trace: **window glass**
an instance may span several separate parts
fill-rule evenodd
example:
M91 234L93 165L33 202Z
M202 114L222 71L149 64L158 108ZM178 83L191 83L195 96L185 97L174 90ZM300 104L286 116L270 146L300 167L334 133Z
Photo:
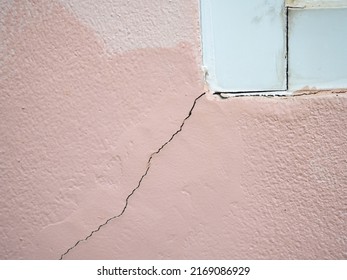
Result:
M347 87L347 0L334 0L328 1L312 0L201 0L201 18L203 58L207 81L212 92L244 93L251 92L284 92L310 88L323 89Z
M307 87L321 89L347 87L347 8L341 8L339 9L289 9L289 43L288 47L289 57L288 69L289 79L289 89L295 90Z
M236 92L286 90L286 70L285 15L284 2L276 0L202 0L201 5L203 57L203 61L207 74L206 78L212 91L229 91Z

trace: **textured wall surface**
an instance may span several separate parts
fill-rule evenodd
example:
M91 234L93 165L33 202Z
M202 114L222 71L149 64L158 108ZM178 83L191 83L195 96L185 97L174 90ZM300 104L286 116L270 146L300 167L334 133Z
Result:
M177 259L252 258L347 259L347 253L347 122L347 95L331 93L283 98L236 98L221 100L205 93L201 70L198 1L171 0L131 1L86 1L0 0L0 259Z

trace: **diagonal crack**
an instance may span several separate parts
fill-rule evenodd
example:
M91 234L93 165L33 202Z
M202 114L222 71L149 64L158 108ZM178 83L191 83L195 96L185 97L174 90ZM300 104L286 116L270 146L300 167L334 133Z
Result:
M151 163L155 155L160 153L162 149L172 141L176 135L182 131L183 127L184 126L187 119L189 119L192 114L192 113L197 102L200 98L206 94L206 92L205 92L201 94L194 100L194 101L192 106L188 114L183 120L178 130L174 133L172 135L169 140L166 141L158 150L153 153L152 153L147 162L147 166L145 171L138 182L137 186L133 189L126 199L125 204L121 212L118 214L108 219L103 223L101 224L87 236L83 239L78 240L73 246L68 249L61 255L60 260L61 260L72 250L78 246L81 242L86 241L90 238L103 227L109 223L109 222L122 216L125 212L127 208L129 201L131 197L141 185L144 178L148 173L151 166Z

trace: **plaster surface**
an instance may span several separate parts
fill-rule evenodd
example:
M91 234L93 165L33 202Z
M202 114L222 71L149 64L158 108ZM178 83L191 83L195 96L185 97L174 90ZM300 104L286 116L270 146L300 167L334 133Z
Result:
M0 29L1 54L0 69L0 259L7 259L181 259L247 258L254 259L282 258L343 259L347 257L346 217L347 151L347 95L342 93L278 98L244 97L222 100L205 93L201 68L198 17L198 1L142 1L128 5L127 1L98 1L98 7L85 0L83 5L77 1L3 0ZM121 19L102 18L106 11L115 11ZM92 237L73 246L93 233ZM106 220L119 215L105 224Z
M235 98L220 102L201 99L181 133L152 163L152 168L138 191L134 195L126 213L117 221L107 226L94 237L71 251L67 258L77 259L82 256L93 259L266 259L346 259L346 253L346 142L346 95L340 96L313 96L282 99L278 98Z
M173 47L182 42L186 42L192 44L196 44L198 25L197 9L198 1L196 0L191 1L157 0L148 1L110 0L103 0L101 5L98 1L90 0L59 0L62 4L85 24L90 27L101 36L106 45L108 51L113 52L122 52L138 48Z

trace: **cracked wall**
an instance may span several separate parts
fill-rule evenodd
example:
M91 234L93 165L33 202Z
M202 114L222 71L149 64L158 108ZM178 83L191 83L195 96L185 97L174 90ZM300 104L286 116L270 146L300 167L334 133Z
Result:
M118 1L82 1L5 0L0 2L0 92L0 184L1 200L0 219L1 229L0 250L2 259L140 259L279 258L347 258L346 232L347 137L346 112L347 98L344 93L301 96L290 98L235 98L222 101L209 95L199 96L204 92L201 69L198 15L198 1L146 1L138 2ZM116 216L87 240L73 245L89 236L109 219Z

